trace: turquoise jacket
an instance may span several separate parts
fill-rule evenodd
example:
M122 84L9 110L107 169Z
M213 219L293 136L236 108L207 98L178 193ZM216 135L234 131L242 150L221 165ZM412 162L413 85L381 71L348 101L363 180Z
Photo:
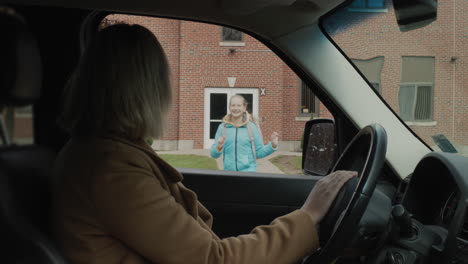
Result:
M247 122L237 127L231 123L227 122L219 124L215 137L214 142L211 148L211 155L213 158L217 158L223 155L224 170L235 171L250 171L255 172L257 169L257 165L252 148L247 125L251 126L253 134L257 158L263 158L273 153L277 149L273 149L271 142L266 145L263 144L263 138L261 137L256 125L252 122ZM220 136L222 136L224 123L226 125L225 134L226 138L224 146L220 153L217 149L217 143Z

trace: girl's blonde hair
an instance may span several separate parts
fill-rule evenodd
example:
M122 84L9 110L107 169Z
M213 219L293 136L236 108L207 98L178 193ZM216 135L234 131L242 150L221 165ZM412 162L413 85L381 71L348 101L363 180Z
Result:
M154 35L147 29L139 25L118 24L107 27L100 31L92 41L84 53L75 71L69 80L65 89L63 104L63 112L58 122L73 135L106 134L115 134L132 139L140 139L150 137L157 138L162 135L163 129L164 117L170 106L172 97L169 76L169 68L166 56L160 44Z
M244 101L243 105L246 106L248 105L248 103L244 96L238 94L234 94L236 95L231 96L229 100L229 104L231 104L232 99L235 98L239 98L243 99L243 103Z

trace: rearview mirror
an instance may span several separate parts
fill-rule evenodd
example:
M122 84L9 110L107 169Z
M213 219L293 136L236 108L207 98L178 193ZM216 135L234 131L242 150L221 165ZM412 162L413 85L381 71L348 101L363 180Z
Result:
M401 31L404 32L420 28L425 26L431 23L436 20L437 16L437 0L393 0L393 4L395 11L397 22Z
M333 119L315 119L306 122L303 138L303 151L302 168L305 174L314 175L326 175L332 167L336 159L335 127Z

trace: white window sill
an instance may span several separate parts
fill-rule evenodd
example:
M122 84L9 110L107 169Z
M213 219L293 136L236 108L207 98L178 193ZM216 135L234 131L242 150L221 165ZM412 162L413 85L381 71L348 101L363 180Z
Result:
M224 42L219 42L219 45L222 46L233 46L238 47L245 46L245 42L241 41L222 41Z
M31 113L15 113L15 117L22 118L32 118L33 114Z
M348 11L353 12L360 12L371 13L388 12L388 9L386 8L348 8Z
M295 116L295 121L307 121L311 120L311 118L312 117L308 116L297 116L296 118ZM314 119L316 118L312 118L313 119Z
M410 126L435 126L437 125L437 121L429 121L425 122L419 121L421 122L415 121L405 121L406 124Z

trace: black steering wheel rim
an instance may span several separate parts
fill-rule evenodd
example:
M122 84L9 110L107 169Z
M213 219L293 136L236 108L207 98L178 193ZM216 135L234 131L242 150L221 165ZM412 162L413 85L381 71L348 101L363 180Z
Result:
M376 186L377 180L384 163L387 145L387 137L384 128L378 124L373 124L365 127L358 132L345 149L338 160L333 167L332 172L338 170L353 170L358 171L358 177L347 182L340 191L327 214L320 224L319 231L319 236L321 247L316 254L317 258L314 258L313 263L330 263L342 254L343 250L352 242L352 239L356 233L358 224L362 217Z

